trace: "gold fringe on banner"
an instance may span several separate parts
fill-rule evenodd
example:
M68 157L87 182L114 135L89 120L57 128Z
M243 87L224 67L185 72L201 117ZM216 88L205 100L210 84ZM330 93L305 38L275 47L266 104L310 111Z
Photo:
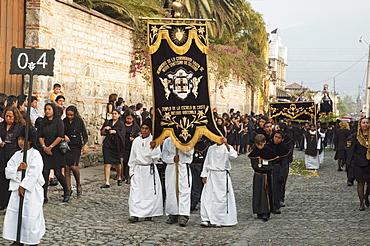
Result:
M207 46L203 44L198 35L197 30L190 30L189 32L189 36L186 43L184 45L180 46L176 45L171 39L169 35L169 31L167 30L159 30L158 34L158 38L156 40L149 48L149 54L152 54L156 52L159 48L161 44L161 39L165 39L171 48L176 54L181 55L185 54L190 49L192 42L193 39L194 41L197 46L204 54L208 54L209 50Z
M216 135L210 131L208 130L206 126L200 126L199 128L198 126L191 141L189 141L186 145L182 145L180 140L177 137L173 131L173 129L164 129L160 136L156 139L154 141L156 142L156 146L161 145L165 138L167 137L171 137L176 148L177 148L184 152L187 152L194 148L194 147L198 140L200 135L206 136L208 138L212 141L221 144L221 139L222 137Z

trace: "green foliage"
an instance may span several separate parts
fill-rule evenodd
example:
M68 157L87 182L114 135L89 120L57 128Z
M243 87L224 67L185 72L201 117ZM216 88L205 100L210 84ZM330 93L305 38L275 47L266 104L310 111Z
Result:
M264 61L260 58L251 53L247 53L235 47L223 45L211 45L210 48L209 60L213 63L211 68L211 72L215 74L218 80L223 82L224 85L227 85L227 81L229 80L231 75L236 77L252 88L255 88L259 86L261 82L261 74L265 66Z
M349 112L347 104L342 100L341 100L339 96L337 97L338 99L337 104L336 106L339 112L339 115L342 116L348 115Z
M147 27L146 23L142 22L139 22L135 30L135 35L134 33L135 38L134 47L135 51L134 58L131 62L130 71L133 77L136 77L137 73L141 74L144 81L145 81L150 84L151 75L150 62L147 37Z
M292 163L289 166L289 172L290 174L294 174L306 176L313 176L318 177L318 173L312 170L307 170L305 165L305 161L302 159L293 159Z
M138 16L150 16L163 15L165 12L162 6L162 0L73 0L77 3L85 6L90 9L94 9L95 10L129 25L134 26L138 25Z
M208 23L210 32L213 37L217 37L221 38L226 30L235 30L237 27L235 19L240 23L242 18L247 15L243 8L243 0L183 0L182 3L184 4L185 10L184 12L186 17L192 18L215 19L215 23Z
M259 57L264 57L266 52L267 44L267 35L265 27L265 24L261 15L252 9L249 3L244 3L238 11L238 14L240 11L240 19L234 19L235 29L226 29L221 37L211 37L211 42L215 44L221 44L226 45L235 46L244 51L248 51L254 54Z

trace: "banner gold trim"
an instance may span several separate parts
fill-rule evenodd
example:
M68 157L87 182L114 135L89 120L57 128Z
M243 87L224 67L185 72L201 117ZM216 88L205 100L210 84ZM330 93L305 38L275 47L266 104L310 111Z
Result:
M185 152L189 151L193 149L198 140L200 135L204 135L212 141L217 143L221 143L221 139L222 137L216 135L210 131L208 130L206 126L200 126L199 128L198 126L191 141L189 141L186 145L182 145L180 141L176 136L172 129L167 128L163 130L162 134L156 139L154 141L156 142L156 146L161 145L165 138L167 137L171 137L176 148L180 149L180 150Z
M168 30L159 30L158 37L155 42L149 47L149 54L153 54L159 49L161 42L162 38L166 40L168 44L175 53L181 55L185 54L190 49L192 42L193 39L194 41L197 46L204 54L208 54L209 50L209 48L201 42L198 35L197 30L189 30L189 36L186 43L184 45L180 46L176 45L170 38Z

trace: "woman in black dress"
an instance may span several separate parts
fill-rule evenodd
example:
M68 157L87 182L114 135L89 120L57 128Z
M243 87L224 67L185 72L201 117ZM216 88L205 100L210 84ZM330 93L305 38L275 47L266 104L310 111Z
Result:
M49 182L47 182L49 179L50 169L54 170L55 175L62 186L64 191L64 197L63 202L68 202L70 197L70 193L66 183L65 177L60 170L65 167L65 156L58 147L59 143L63 140L64 136L64 125L59 113L57 106L52 103L47 103L44 108L45 114L44 118L42 120L40 128L38 129L39 133L39 142L43 151L41 152L44 164L44 168L43 173L45 181L44 190L44 202L47 203L48 201L47 193Z
M115 165L116 170L117 174L117 178L118 186L122 186L122 176L121 178L122 170L122 166L120 160L122 156L124 148L124 123L120 119L120 112L116 109L112 109L112 119L105 122L101 129L101 136L105 136L103 143L104 170L105 182L100 188L110 188L110 171L111 165Z
M360 201L360 206L359 210L362 211L364 210L364 203L368 208L370 205L369 199L370 191L370 185L369 187L370 179L370 158L369 120L368 118L362 118L359 122L357 133L353 139L351 147L347 159L347 163L351 163L353 159L354 167L354 172L355 178L358 184L357 187L358 196ZM367 183L366 192L365 191L365 183Z
M340 128L336 133L334 139L334 143L336 151L334 159L338 161L338 167L337 171L344 171L341 169L342 163L342 161L344 153L344 147L346 146L346 142L347 138L351 135L348 122L344 121L341 121L339 124Z
M137 137L140 132L140 126L134 121L135 117L134 112L130 111L126 113L124 126L125 128L125 147L123 155L123 176L125 180L126 178L126 184L129 184L130 182L129 168L128 163L130 155L133 140Z
M78 112L77 108L74 106L69 106L66 110L66 117L63 121L64 125L65 139L69 143L70 151L67 151L65 155L66 163L66 167L65 171L66 179L67 186L71 195L71 178L70 173L72 169L72 171L76 182L77 196L80 196L82 193L82 189L80 181L80 172L78 166L81 154L81 152L86 155L88 146L87 147L88 137L87 132L83 121Z
M0 124L0 179L0 210L6 209L10 197L9 186L9 179L6 179L5 174L5 170L7 163L14 153L20 149L18 145L17 138L22 132L24 128L25 122L22 115L17 108L12 107L5 108L2 116L4 120Z

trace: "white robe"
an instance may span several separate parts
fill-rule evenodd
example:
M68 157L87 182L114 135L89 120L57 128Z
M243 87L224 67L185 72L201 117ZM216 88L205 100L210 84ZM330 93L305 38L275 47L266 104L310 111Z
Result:
M325 149L324 147L322 151L319 155L319 163L322 164L323 164L324 160L324 157ZM318 132L321 138L321 142L324 141L325 137L326 134L321 132L319 128Z
M131 179L129 202L129 210L130 216L141 217L150 217L163 215L163 204L162 189L160 179L157 168L155 164L161 156L161 154L159 146L153 149L150 149L150 143L152 140L152 134L146 138L138 137L133 141L130 157L128 164L130 168L130 175L133 175Z
M306 169L315 169L313 170L319 169L320 163L320 156L318 153L316 156L312 156L305 154L305 163ZM317 143L317 149L318 151L321 147L321 137L319 137ZM305 137L304 139L304 147L306 150L307 146L307 142ZM315 130L314 132L310 131L311 134L315 134Z
M26 244L38 244L45 233L45 222L43 212L43 207L44 195L42 186L45 182L42 174L43 166L43 160L38 150L32 148L27 151L27 166L25 178L21 181L21 175L22 171L17 171L18 166L23 160L23 151L17 151L8 162L5 171L6 177L10 179L9 190L11 194L4 221L3 234L3 238L14 241L16 241L19 204L19 200L18 189L20 185L25 189L25 193L23 207L20 242Z
M188 165L192 162L193 157L194 149L187 152L185 152L178 150L179 159L178 168L178 183L179 197L177 203L176 190L176 166L174 162L174 157L176 154L176 148L173 143L171 138L167 138L164 142L162 152L162 160L167 164L165 172L165 182L166 198L165 209L166 215L179 215L190 216L191 191L192 181L192 176L190 168Z
M202 221L208 221L212 224L216 225L231 226L237 224L237 213L234 193L230 176L228 172L231 168L230 159L234 159L237 158L237 152L230 146L230 151L228 151L226 146L214 144L208 150L201 175L201 177L207 177L207 181L203 188L201 199L201 210L200 212Z

